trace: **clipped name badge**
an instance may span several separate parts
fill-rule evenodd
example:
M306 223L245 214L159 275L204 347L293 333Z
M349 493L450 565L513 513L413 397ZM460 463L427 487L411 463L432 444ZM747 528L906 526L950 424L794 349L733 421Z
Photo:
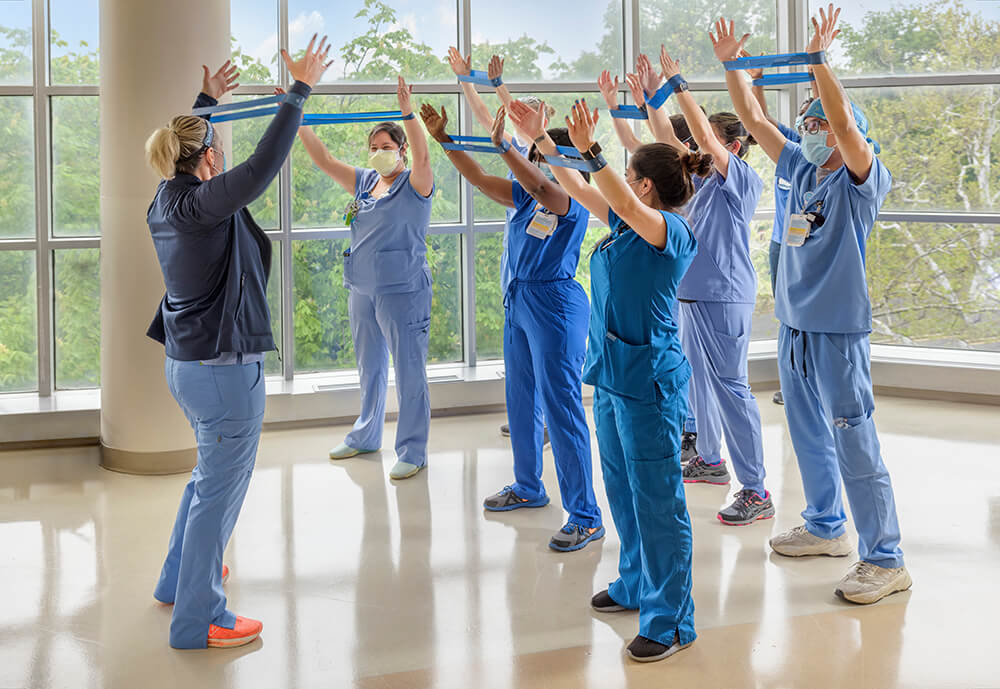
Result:
M529 224L527 228L527 234L540 239L545 239L553 233L557 225L558 219L554 214L550 214L543 210L538 210Z
M809 236L811 228L811 223L805 215L799 214L791 214L790 216L788 229L786 235L786 245L794 247L801 247Z

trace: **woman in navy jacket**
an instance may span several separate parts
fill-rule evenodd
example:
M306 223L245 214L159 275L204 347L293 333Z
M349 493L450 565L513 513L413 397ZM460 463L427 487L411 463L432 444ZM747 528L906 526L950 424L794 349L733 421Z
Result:
M146 144L147 161L163 178L146 216L167 289L147 334L165 345L167 384L196 432L199 459L182 496L167 555L154 596L160 603L174 605L169 642L175 648L234 647L257 639L263 624L228 611L223 588L222 556L243 502L254 465L265 405L262 361L265 352L275 349L265 293L271 258L270 242L245 208L266 190L289 153L301 120L303 104L328 64L325 37L314 51L315 35L302 59L293 63L283 50L282 55L295 82L253 154L242 164L226 173L220 135L208 119L183 114L152 134ZM203 88L195 107L216 105L219 96L235 88L236 70L227 63L213 77L205 68Z

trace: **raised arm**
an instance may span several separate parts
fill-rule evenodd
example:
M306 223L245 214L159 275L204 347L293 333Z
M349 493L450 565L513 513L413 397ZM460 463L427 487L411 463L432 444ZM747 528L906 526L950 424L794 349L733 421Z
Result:
M642 238L656 248L662 249L666 246L667 232L666 222L662 213L644 204L629 187L623 176L612 170L609 165L591 174L609 207ZM598 118L597 108L591 114L584 99L574 105L572 119L566 118L571 140L579 151L589 150L594 142L593 136Z
M280 169L292 146L302 115L302 105L309 95L312 87L320 78L330 64L327 60L329 48L324 37L314 52L313 48L316 38L315 34L301 59L295 62L282 50L282 56L295 82L255 149L248 159L231 170L214 176L197 187L190 199L194 207L190 209L194 214L221 220L232 215L255 200L265 191Z
M315 165L349 193L353 195L355 183L355 170L354 166L341 161L334 156L310 126L301 126L298 131L299 138L308 154ZM273 91L277 94L285 94L285 89L278 87Z
M556 214L562 216L569 212L571 200L567 192L545 175L538 166L530 162L513 147L509 147L501 156L525 192L546 208ZM505 123L505 107L501 106L495 118L495 124L491 134L494 145L499 146L502 142Z
M429 197L433 191L434 181L427 142L425 133L415 117L403 120L412 159L411 171L409 182L417 193L425 197ZM412 104L412 87L406 83L402 76L398 76L397 94L400 110L403 116L413 115Z
M681 90L676 96L686 122L693 138L701 152L712 155L714 167L723 178L727 177L729 164L729 152L716 136L712 126L705 112L700 108L689 90ZM667 80L680 75L679 64L671 58L662 44L661 46L660 61L663 71L663 75Z
M637 106L645 106L645 101L644 92L638 74L634 73L625 73L625 81L629 88L632 96ZM648 117L648 106L647 108L647 118L644 122L648 131L653 134L652 126Z
M598 80L598 84L601 94L610 110L618 108L618 90L619 80L617 76L612 79L609 71L603 70ZM625 119L612 118L613 127L619 140L625 149L631 153L635 151L642 143L636 135L634 130Z
M647 112L649 125L657 141L662 143L666 143L680 152L685 152L689 150L686 144L680 141L677 137L665 107L654 108L651 104L647 104ZM645 96L650 96L658 90L663 82L662 76L654 69L650 60L645 54L640 54L637 63L637 75Z
M550 167L556 179L569 196L576 200L595 216L600 219L607 219L609 206L599 191L588 183L578 170L557 166ZM539 151L545 155L557 155L558 151L555 143L548 135L544 128L546 104L542 102L536 110L519 101L514 101L509 108L510 119L519 129L534 140Z
M512 192L512 182L508 179L487 174L479 164L467 153L460 151L450 151L446 149L447 157L461 175L492 200L507 207L514 207ZM430 104L424 103L421 107L421 117L424 122L430 136L440 143L449 143L453 140L446 132L448 120L445 109L442 105L440 115Z
M777 127L769 120L754 97L742 71L734 70L726 70L726 82L734 108L744 126L774 163L778 162L787 140ZM738 41L734 34L734 23L720 18L716 24L716 33L708 33L716 56L722 63L739 57L750 34L743 35Z
M867 179L872 167L874 155L865 137L857 127L850 101L827 62L811 66L816 80L817 91L831 131L836 137L837 146L846 165L856 182L863 182ZM807 52L814 53L827 50L835 37L840 33L836 26L840 11L831 2L826 12L820 7L820 23L813 19L814 34L807 48Z

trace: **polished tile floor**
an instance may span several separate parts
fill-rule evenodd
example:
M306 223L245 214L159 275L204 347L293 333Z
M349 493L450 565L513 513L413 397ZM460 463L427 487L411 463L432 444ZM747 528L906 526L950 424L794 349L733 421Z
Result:
M913 589L866 608L840 602L832 592L850 559L785 559L768 553L767 536L798 523L803 497L782 411L761 391L768 480L778 511L776 519L743 528L724 527L713 516L732 490L704 485L687 487L693 527L697 643L665 662L642 666L622 659L622 649L638 630L636 614L592 614L588 598L615 577L617 538L612 528L604 542L571 555L551 552L545 543L562 522L550 452L546 452L546 480L554 502L544 509L501 516L483 515L481 498L511 481L509 443L497 433L502 414L434 419L429 470L398 485L386 481L391 452L333 464L325 452L343 437L344 427L268 432L263 438L255 477L226 559L234 572L227 588L233 610L265 621L262 639L240 650L174 651L166 645L169 614L150 599L185 476L146 478L103 472L95 448L0 452L0 688L47 687L147 689L360 687L365 689L711 687L1000 689L1000 410L994 407L880 398L877 414L884 452L893 475ZM607 516L603 484L596 491Z

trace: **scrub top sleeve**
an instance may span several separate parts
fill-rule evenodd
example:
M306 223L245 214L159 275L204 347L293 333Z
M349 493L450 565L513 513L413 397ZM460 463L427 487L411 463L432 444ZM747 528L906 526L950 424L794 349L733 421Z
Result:
M643 241L650 251L660 256L671 259L675 259L696 253L696 241L687 223L680 215L667 211L660 211L666 224L666 240L664 248L660 249L647 242Z
M378 174L375 170L357 167L355 167L355 181L354 196L356 197L364 191L372 187L372 176Z
M730 157L727 175L720 187L727 197L731 206L738 211L741 220L749 221L756 207L763 188L763 182L760 177L746 161L731 153Z
M799 144L787 140L780 156L776 166L775 175L789 180L793 177L795 170L803 164L809 164L803 155Z
M859 184L853 182L848 171L848 178L852 180L849 186L853 195L875 202L880 206L892 186L892 177L890 172L877 156L873 156L872 168L866 180Z
M533 201L532 197L525 191L519 182L516 179L512 181L512 198L515 209L518 209L525 205L530 201Z
M787 140L796 143L801 143L801 138L797 131L793 128L789 127L783 123L779 122L775 122L776 127Z
M429 195L425 196L419 193L413 186L411 182L411 171L407 171L406 187L416 198L424 202L428 202L433 199L436 188L436 182L432 182L432 188Z

